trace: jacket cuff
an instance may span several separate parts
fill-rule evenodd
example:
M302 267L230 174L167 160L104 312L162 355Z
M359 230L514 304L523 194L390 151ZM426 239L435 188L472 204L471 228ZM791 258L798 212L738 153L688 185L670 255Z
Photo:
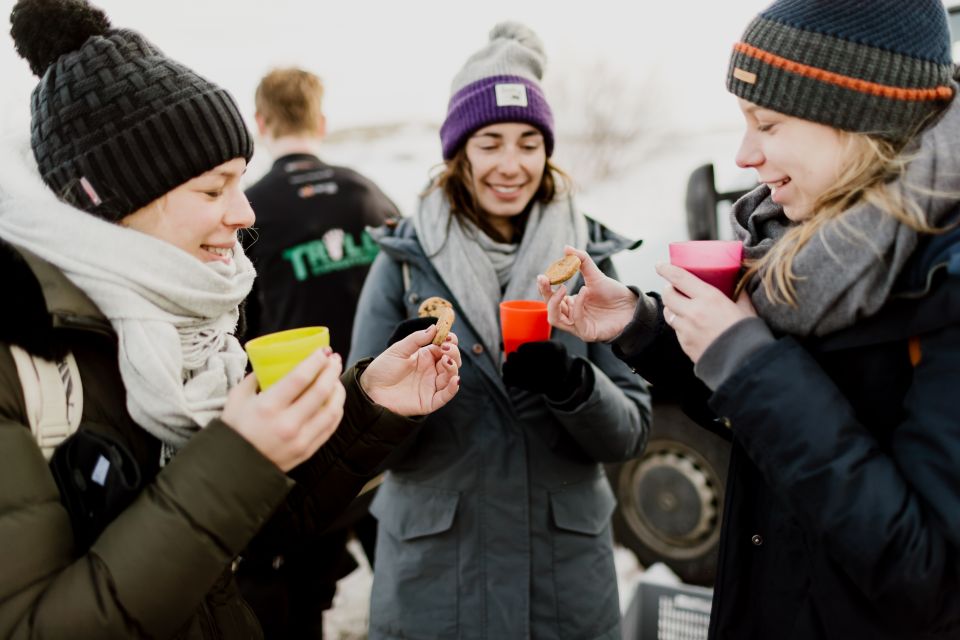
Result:
M613 348L614 353L622 360L628 360L638 355L650 344L657 334L659 325L663 324L662 315L662 305L657 294L645 294L636 287L628 286L630 290L638 296L638 302L632 319L615 338L609 341Z
M752 354L776 341L765 322L758 317L749 317L741 320L729 327L708 346L694 367L695 374L712 390L718 389L742 364Z
M572 377L578 380L575 388L563 398L555 399L547 396L547 401L551 407L557 410L567 412L572 411L584 403L594 392L596 378L592 367L584 358L576 357L572 365Z
M372 361L371 357L358 362L342 374L341 381L346 391L343 420L331 440L322 447L320 451L337 458L349 465L351 471L358 475L372 474L378 469L383 457L412 434L423 421L423 417L409 417L401 416L374 402L362 388L359 378ZM380 453L355 459L349 454L367 447Z

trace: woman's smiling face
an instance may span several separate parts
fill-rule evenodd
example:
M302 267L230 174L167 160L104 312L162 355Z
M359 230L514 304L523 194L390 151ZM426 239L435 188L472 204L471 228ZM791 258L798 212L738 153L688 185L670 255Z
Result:
M231 262L239 229L250 227L255 222L255 216L240 186L241 177L247 168L244 158L234 158L175 188L148 205L123 218L120 224L168 242L204 262Z
M476 131L466 142L466 155L471 168L472 186L477 202L484 213L491 218L508 219L522 212L540 188L546 165L546 151L543 136L537 128L524 123L499 123L486 126ZM496 226L497 220L490 220Z
M766 109L740 98L739 105L746 122L746 128L736 159L738 167L755 169L759 181L770 186L773 201L782 206L786 216L795 221L802 221L812 217L814 202L836 183L852 152L853 147L838 129Z

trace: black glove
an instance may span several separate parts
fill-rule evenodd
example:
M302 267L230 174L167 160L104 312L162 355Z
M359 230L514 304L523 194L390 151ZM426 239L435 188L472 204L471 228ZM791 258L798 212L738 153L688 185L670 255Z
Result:
M405 320L399 323L395 328L387 344L390 346L415 332L424 330L431 326L437 322L437 318L433 317L418 317Z
M582 359L569 357L563 344L551 341L526 342L508 356L503 366L503 380L506 385L545 395L550 400L566 407L572 408L580 404L592 393L594 382L592 368Z

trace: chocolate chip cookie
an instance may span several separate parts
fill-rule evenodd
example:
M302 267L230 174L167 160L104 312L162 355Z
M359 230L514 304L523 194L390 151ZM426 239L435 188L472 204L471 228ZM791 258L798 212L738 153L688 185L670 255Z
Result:
M544 273L551 285L560 284L570 279L579 271L581 264L580 259L574 255L567 255L561 259L554 262L546 269Z
M450 302L438 296L433 296L423 301L418 310L418 317L434 317L438 318L437 324L438 330L436 335L432 342L436 345L441 345L445 340L455 320L455 314Z

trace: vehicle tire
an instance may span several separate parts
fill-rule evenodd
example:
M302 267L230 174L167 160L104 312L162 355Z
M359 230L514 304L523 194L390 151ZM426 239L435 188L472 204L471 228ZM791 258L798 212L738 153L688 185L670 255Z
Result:
M718 545L730 446L724 439L700 427L686 416L675 403L655 403L653 424L646 449L640 457L618 465L608 465L607 472L619 502L613 517L614 536L619 543L633 551L644 567L661 561L667 565L686 583L711 586L716 573Z

